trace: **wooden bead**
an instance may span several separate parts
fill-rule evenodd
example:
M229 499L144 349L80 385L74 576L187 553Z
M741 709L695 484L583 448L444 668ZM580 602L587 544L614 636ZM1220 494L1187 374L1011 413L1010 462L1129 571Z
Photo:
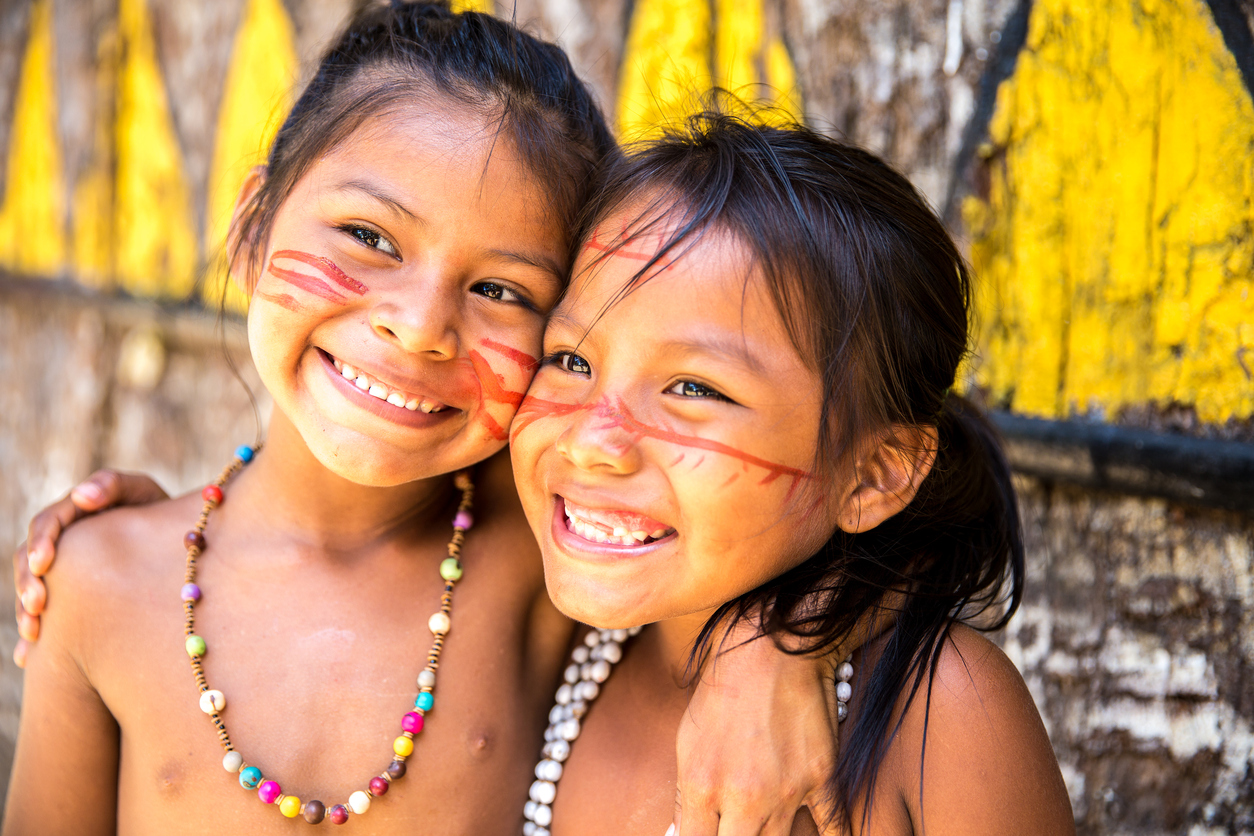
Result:
M311 824L318 824L322 822L326 813L323 803L317 800L312 800L305 803L302 809L302 814L305 820Z

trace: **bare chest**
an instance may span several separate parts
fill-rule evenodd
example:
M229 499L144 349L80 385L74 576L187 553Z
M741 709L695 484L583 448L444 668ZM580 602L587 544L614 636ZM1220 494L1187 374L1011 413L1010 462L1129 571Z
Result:
M412 710L433 638L427 618L439 609L442 583L436 573L397 573L386 578L302 579L298 573L246 578L216 569L205 559L201 573L203 598L196 608L196 630L208 645L203 664L209 687L223 692L227 705L221 715L235 749L286 794L331 805L344 803L389 766L404 714ZM435 690L404 775L361 816L370 833L514 834L544 723L539 692L551 691L552 682L539 682L525 655L528 607L517 591L490 582L486 566L477 581L469 572L454 594L451 628L443 644ZM181 565L171 572L172 594L141 594L132 629L114 636L97 654L100 668L91 675L120 728L119 831L125 833L290 831L288 819L222 767L223 749L211 719L199 709L199 692L184 645L183 614L178 595Z

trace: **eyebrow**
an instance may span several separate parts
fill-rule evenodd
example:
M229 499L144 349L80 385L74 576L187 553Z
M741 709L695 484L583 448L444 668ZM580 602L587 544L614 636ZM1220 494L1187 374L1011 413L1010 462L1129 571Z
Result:
M743 364L758 375L766 375L766 369L756 355L749 349L744 340L718 336L688 340L673 340L662 344L666 349L692 353L712 355Z
M549 258L539 255L534 255L514 250L508 250L497 248L490 248L485 252L496 258L537 268L550 274L559 285L564 285L566 271L556 262Z
M350 180L336 186L334 190L338 192L351 191L361 193L383 204L399 216L405 216L413 220L423 222L422 218L399 198L371 183L359 180Z

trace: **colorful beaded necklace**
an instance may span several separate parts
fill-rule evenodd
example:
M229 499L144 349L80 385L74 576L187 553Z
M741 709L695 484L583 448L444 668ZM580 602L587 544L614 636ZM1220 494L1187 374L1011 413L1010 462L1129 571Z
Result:
M458 473L453 481L462 495L453 523L454 533L448 545L448 557L442 561L439 571L444 583L440 609L430 617L428 625L434 636L426 665L417 677L418 691L413 710L401 717L402 734L393 741L393 759L384 771L370 779L366 789L353 792L345 804L336 804L328 808L318 799L304 802L297 796L284 793L277 781L265 779L259 768L245 763L243 757L233 746L221 715L227 705L223 692L209 688L202 663L207 647L203 638L195 633L194 607L203 594L196 582L196 561L206 547L204 532L210 514L224 499L223 486L247 464L253 460L256 450L246 445L236 449L234 460L217 479L202 490L203 505L197 524L184 538L187 554L185 580L181 592L185 615L185 645L200 693L199 707L212 720L225 753L222 764L227 773L237 774L241 788L256 791L262 802L276 805L284 817L294 818L301 814L308 823L318 824L325 818L336 824L346 824L350 814L361 815L367 812L373 799L386 794L391 782L407 774L406 760L414 750L414 737L423 729L425 713L433 708L433 694L440 655L449 629L453 587L463 574L459 553L466 531L473 526L472 506L473 484L467 472Z

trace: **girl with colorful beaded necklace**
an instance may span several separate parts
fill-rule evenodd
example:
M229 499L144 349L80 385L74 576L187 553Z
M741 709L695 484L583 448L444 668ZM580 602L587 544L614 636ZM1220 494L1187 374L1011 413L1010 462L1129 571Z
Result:
M257 372L276 402L264 451L241 448L223 476L199 494L98 516L66 532L48 593L57 599L28 663L23 713L4 822L11 833L286 832L291 818L340 824L362 815L365 832L514 833L545 711L572 629L547 600L535 544L518 505L509 463L497 453L532 374L545 317L564 288L573 218L596 164L615 150L599 111L559 50L486 15L454 15L438 4L394 5L362 12L327 57L277 136L265 169L254 172L241 192L228 247L233 275L252 296L247 327Z
M1023 553L1013 489L993 431L973 407L949 391L967 346L970 277L943 226L907 181L876 158L798 126L770 129L715 112L613 164L604 191L589 209L571 285L545 330L543 363L511 429L511 449L523 505L542 550L551 599L568 615L598 628L574 654L556 698L525 816L524 836L651 836L669 821L675 754L663 744L692 702L685 683L729 622L749 622L793 649L832 648L843 661L833 678L832 708L839 724L839 759L828 784L836 815L817 818L833 832L867 834L1073 834L1067 792L1030 695L1009 660L964 621L987 628L1004 625L1020 599ZM793 833L815 832L814 823L799 814ZM650 625L624 648L627 627Z

